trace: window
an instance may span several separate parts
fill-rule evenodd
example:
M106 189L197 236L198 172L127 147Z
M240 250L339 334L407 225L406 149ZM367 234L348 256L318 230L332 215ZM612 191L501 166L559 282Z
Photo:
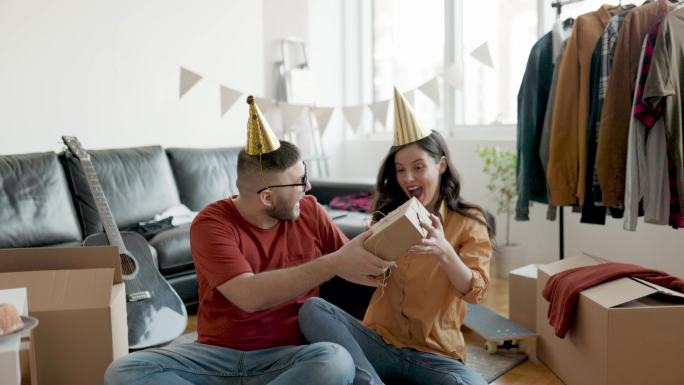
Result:
M441 128L451 131L465 130L472 126L507 127L512 135L517 118L517 95L531 48L542 34L549 31L556 15L550 0L513 0L484 2L479 0L426 0L422 1L374 0L372 7L372 94L375 101L391 98L392 86L396 84L402 91L413 90L443 71L449 63L458 63L462 69L463 86L459 89L444 87L444 108L438 107L419 91L415 92L414 107L421 120L431 128ZM588 0L563 6L561 18L574 17L598 9L604 1ZM374 132L380 127L376 122Z
M401 1L397 0L374 0L372 9L373 17L373 73L372 78L373 98L376 102L393 98L392 90L395 85L403 92L415 89L442 72L444 67L444 0ZM441 121L442 109L419 91L415 91L411 101L418 116L422 118L421 123L431 128ZM383 126L374 122L375 131L381 130ZM385 130L391 132L392 125Z
M517 95L531 48L537 39L537 3L533 0L480 1L476 0L462 0L462 17L456 16L455 22L462 22L462 55L464 74L464 82L461 96L457 90L456 103L462 104L456 107L455 124L472 125L495 124L515 124L517 117ZM484 62L491 55L491 67Z

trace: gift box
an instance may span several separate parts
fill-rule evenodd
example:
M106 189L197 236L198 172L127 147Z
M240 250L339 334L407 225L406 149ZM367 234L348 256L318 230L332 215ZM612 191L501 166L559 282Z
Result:
M427 231L421 227L420 223L431 223L429 213L421 203L414 196L406 202L383 218L372 226L373 233L364 243L364 247L372 253L386 260L394 260L405 253L412 246L420 243L421 240L427 236Z

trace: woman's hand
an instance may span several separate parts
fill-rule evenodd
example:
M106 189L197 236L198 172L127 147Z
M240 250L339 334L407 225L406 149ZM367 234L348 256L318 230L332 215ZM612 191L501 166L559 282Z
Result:
M445 262L451 258L457 257L456 252L452 246L445 237L444 231L441 222L437 216L431 213L430 216L431 223L421 222L421 226L427 231L427 237L421 240L421 243L413 246L409 248L408 252L420 254L427 254L436 256L441 262Z
M421 223L421 225L427 232L427 237L421 240L421 243L410 247L408 251L413 253L434 255L439 261L441 266L445 271L454 288L460 293L464 295L470 291L472 286L473 274L472 270L463 262L456 251L446 239L442 225L438 217L434 214L430 214L431 224L427 223Z

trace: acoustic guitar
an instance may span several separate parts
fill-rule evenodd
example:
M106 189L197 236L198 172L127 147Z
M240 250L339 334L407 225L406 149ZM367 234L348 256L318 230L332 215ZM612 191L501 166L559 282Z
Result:
M182 334L187 324L187 313L184 305L178 295L154 265L150 245L141 235L133 232L120 232L117 226L89 155L83 148L77 138L72 136L63 136L62 139L68 149L67 156L73 156L80 162L95 203L97 211L104 228L104 233L93 234L87 237L83 243L84 246L93 246L110 245L117 246L119 250L126 293L127 320L129 349L135 350L164 344L173 340Z

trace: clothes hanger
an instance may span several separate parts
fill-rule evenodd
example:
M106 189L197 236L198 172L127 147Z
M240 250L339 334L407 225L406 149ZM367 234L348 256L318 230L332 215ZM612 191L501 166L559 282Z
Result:
M611 10L618 8L623 8L622 6L622 2L623 1L619 0L617 5L611 6L606 9Z

